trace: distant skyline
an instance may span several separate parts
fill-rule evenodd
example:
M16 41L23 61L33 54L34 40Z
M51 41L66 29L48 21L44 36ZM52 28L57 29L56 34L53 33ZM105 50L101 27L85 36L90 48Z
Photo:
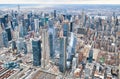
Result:
M115 8L119 8L120 6L119 4L98 4L100 5L96 4L48 4L50 5L45 4L0 4L0 8L17 8L18 5L20 5L21 8L34 8L47 7L51 7L58 6L56 7L60 6L60 7L69 6L80 7L78 6L82 7L86 7L89 8L87 7L93 8L102 7L103 8L107 8L105 7L110 8L111 7ZM63 5L64 5L65 6L63 6Z
M0 0L0 4L12 4L10 3L14 4L12 3L17 4L26 3L35 4L33 3L38 4L120 4L120 1L118 0Z

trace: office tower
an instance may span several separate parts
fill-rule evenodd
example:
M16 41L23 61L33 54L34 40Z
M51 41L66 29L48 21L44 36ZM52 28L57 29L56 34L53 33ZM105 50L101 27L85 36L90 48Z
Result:
M20 53L22 51L23 47L23 43L24 39L20 38L16 41L17 53Z
M73 33L71 31L70 35L71 34L70 38L70 42L68 47L68 51L67 60L68 61L72 62L73 56L75 55L75 51L76 47L77 39Z
M49 44L50 52L50 56L53 60L54 57L54 53L55 54L53 42L54 42L53 35L50 31L49 36Z
M0 48L4 46L2 36L2 32L0 32Z
M53 20L51 18L48 22L49 28L53 28Z
M16 29L12 32L13 34L13 39L16 39L16 41L19 37L19 31L20 30Z
M92 48L89 52L88 62L91 63L92 63L93 57L93 51Z
M117 17L116 20L115 26L118 26L119 24L119 19Z
M40 66L41 64L41 42L39 38L35 38L32 40L32 44L33 56L33 66Z
M23 37L22 38L26 35L26 28L23 24L23 22L22 20L19 24L19 37Z
M12 40L12 50L17 49L15 40Z
M35 28L35 32L38 32L39 30L39 19L34 19Z
M74 57L72 61L72 70L75 70L77 66L77 58Z
M72 16L73 15L67 15L67 19L70 21Z
M58 42L58 40L59 28L55 27L53 29L53 39L54 41L53 42L54 50L59 49Z
M30 27L31 29L29 30L34 31L35 31L35 26L33 21L31 21L31 25Z
M16 41L17 53L20 53L21 49L21 44L19 40Z
M27 40L26 42L27 46L26 44L27 48L27 52L29 53L32 53L32 38L29 39L31 40Z
M70 32L73 32L73 22L70 22Z
M25 35L28 31L29 27L29 20L27 14L24 18L23 25L25 29Z
M56 10L54 10L54 18L56 18Z
M60 53L59 64L59 68L60 72L63 72L64 73L66 69L66 48L67 46L66 41L66 37L61 37L60 40Z
M82 15L81 19L82 27L84 27L85 21L85 15L84 10L83 8L82 12L81 16Z
M47 29L42 29L42 53L41 64L42 68L46 68L44 67L47 66L49 63L50 52L49 47L48 34Z
M48 39L49 37L49 43L50 55L51 58L54 58L55 51L54 50L54 40L55 42L54 37L54 29L53 28L49 28L48 32L49 34Z
M12 42L13 44L12 48L17 48L17 52L20 53L20 52L24 52L24 54L27 54L27 46L26 42L23 38L19 38L16 42L14 41Z
M11 25L13 30L16 29L14 28L18 26L18 22L16 18L14 17L13 16L13 21L11 21Z
M2 38L1 37L0 39L2 39L3 44L3 46L8 47L8 36L6 31L3 31L2 34Z
M23 46L22 51L23 49L24 54L27 54L27 46L26 41L23 41Z
M47 17L45 17L45 25L48 25L48 22L49 18Z
M12 28L8 27L4 30L7 32L8 40L9 41L13 40L12 39L11 29Z
M63 36L67 36L66 37L68 36L69 26L67 23L64 23L63 26Z
M22 21L23 25L22 23L23 31L23 36L27 35L28 29L27 31L28 26L27 19L23 19L23 23Z
M8 14L6 14L2 20L4 25L4 28L8 27L7 22L8 24Z
M116 13L114 11L113 13L113 17L115 20L116 16Z

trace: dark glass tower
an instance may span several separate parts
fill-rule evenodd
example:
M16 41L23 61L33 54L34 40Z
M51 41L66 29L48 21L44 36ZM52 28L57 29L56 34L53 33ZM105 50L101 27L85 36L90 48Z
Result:
M66 37L62 37L61 39L60 37L60 53L59 64L59 68L60 72L63 72L64 73L66 69L66 44L67 46L66 41Z
M70 22L70 32L73 32L73 22Z
M88 62L91 63L92 63L93 57L93 50L91 49L89 53Z
M68 24L64 24L63 27L63 36L68 36L68 32L69 28Z
M32 40L32 44L33 56L33 66L40 66L41 64L41 41L38 39L34 39Z
M54 18L56 18L56 10L54 10Z
M13 39L12 44L12 50L17 49L16 44L16 43Z
M54 58L54 52L53 41L54 41L53 38L53 34L51 32L49 35L49 41L50 53L50 57L53 58Z
M3 31L2 34L3 43L5 47L8 47L8 36L6 31Z
M23 43L23 48L24 54L27 54L27 45L25 41Z
M5 29L7 33L8 39L8 41L11 41L12 39L11 29L9 27Z

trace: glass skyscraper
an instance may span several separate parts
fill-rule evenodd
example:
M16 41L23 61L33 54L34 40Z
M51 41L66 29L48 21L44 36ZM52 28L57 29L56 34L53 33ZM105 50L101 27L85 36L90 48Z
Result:
M68 24L64 24L63 27L63 36L68 36L69 27Z
M6 31L3 31L2 34L3 43L5 47L8 47L8 36Z
M53 58L54 58L54 52L53 41L54 41L53 38L53 34L51 33L49 33L49 41L50 53L50 57Z
M66 41L66 37L62 37L61 39L60 37L60 53L59 64L59 68L60 72L63 72L64 73L66 69L66 44L67 46Z
M41 64L41 43L40 39L37 38L32 40L32 44L33 56L33 66L40 66Z
M11 29L9 27L5 29L7 33L8 39L8 41L11 41L12 39Z

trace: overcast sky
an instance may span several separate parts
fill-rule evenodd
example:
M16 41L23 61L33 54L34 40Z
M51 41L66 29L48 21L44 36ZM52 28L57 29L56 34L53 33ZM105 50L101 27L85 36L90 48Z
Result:
M0 4L6 3L4 4L10 4L11 2L11 4L15 3L16 4L26 3L30 3L34 4L32 3L41 4L120 4L120 0L0 0Z

